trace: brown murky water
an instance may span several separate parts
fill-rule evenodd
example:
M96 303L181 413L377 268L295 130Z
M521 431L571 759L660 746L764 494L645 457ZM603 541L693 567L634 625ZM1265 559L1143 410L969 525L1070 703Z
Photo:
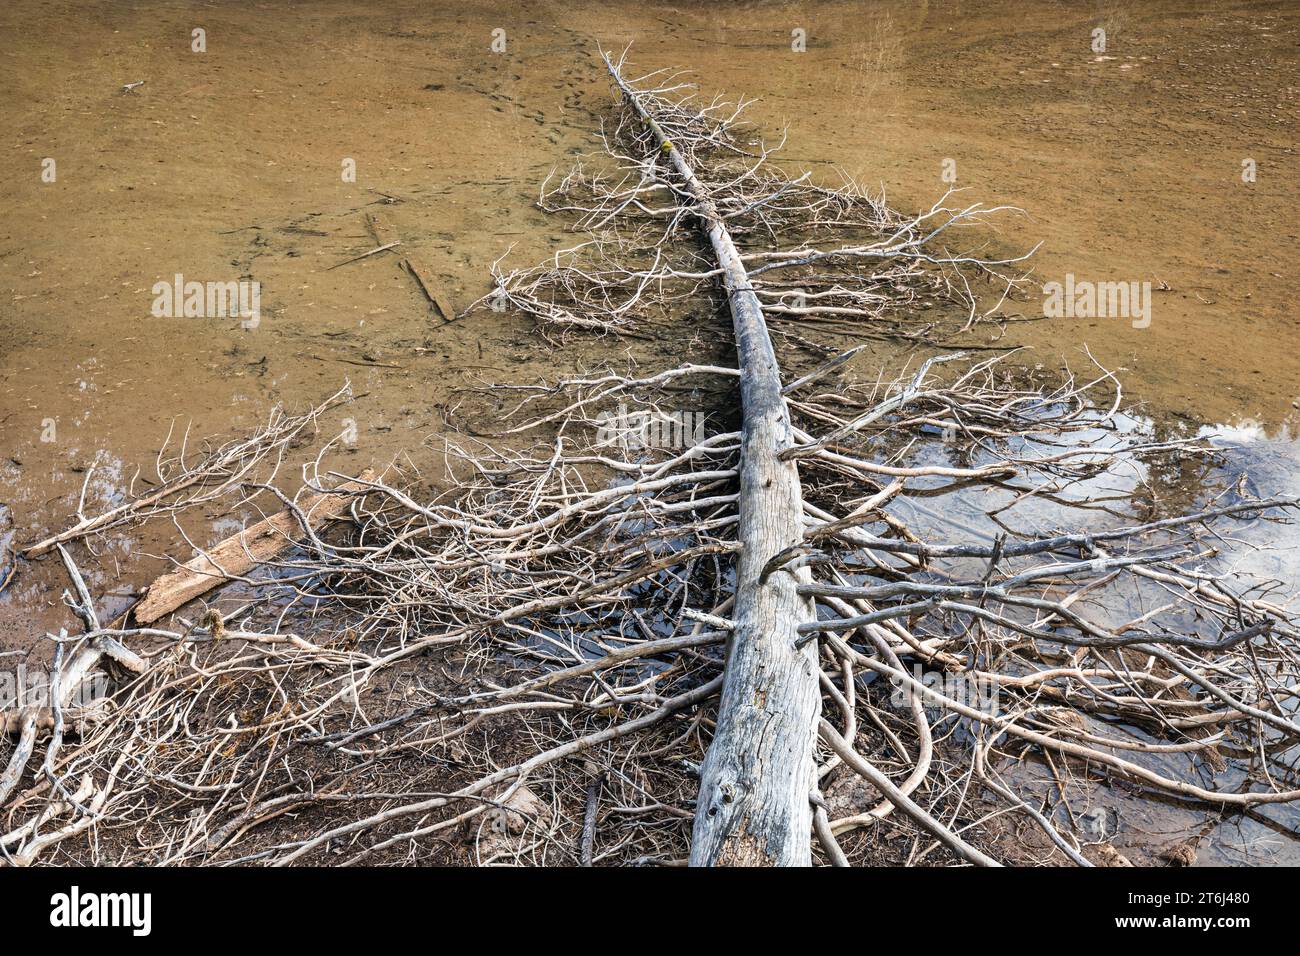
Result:
M1023 251L1040 242L1038 278L1152 282L1150 326L1115 317L1011 324L1003 341L1034 346L1030 362L1085 364L1085 345L1157 419L1231 423L1273 442L1257 452L1271 492L1299 492L1292 434L1300 417L1300 320L1294 302L1300 181L1296 167L1299 9L1284 3L863 3L607 4L586 12L569 5L399 2L372 9L342 0L308 3L10 3L0 9L1 156L0 209L0 569L12 546L64 525L90 466L88 511L117 498L138 465L147 467L174 419L201 435L232 436L251 428L276 401L301 409L352 381L358 438L342 467L382 465L444 432L443 412L476 382L550 379L623 348L607 342L548 348L520 320L486 311L444 326L390 252L331 269L375 244L362 217L379 209L461 308L488 290L488 264L503 254L529 264L569 238L532 206L539 180L586 149L611 96L594 48L633 45L638 65L691 67L706 89L760 96L752 117L773 128L789 124L788 160L883 186L899 208L927 206L946 190L945 169L971 199L1023 208L984 237L996 250ZM92 586L111 615L166 565L162 555L189 558L165 527L117 536L85 560ZM245 331L237 319L154 318L152 284L178 274L197 281L253 278L261 284L261 323ZM48 561L24 567L0 599L0 646L28 647L41 632L73 623L60 601L62 571ZM231 515L205 514L194 533L210 542L230 532ZM190 51L193 28L206 30L207 52ZM806 31L806 52L792 51L792 30ZM505 30L506 52L491 52L494 29ZM1091 49L1096 27L1106 30L1105 53ZM42 181L43 159L55 160L56 181ZM346 159L356 162L355 183L340 176Z

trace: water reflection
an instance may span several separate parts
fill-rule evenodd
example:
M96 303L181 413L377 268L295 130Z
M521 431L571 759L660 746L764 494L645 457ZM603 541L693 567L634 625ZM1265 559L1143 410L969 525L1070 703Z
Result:
M1155 448L1157 452L1124 451L1114 466L1080 479L962 485L940 477L915 480L913 493L890 502L890 511L924 539L988 544L1001 532L1012 538L1114 528L1238 502L1247 497L1300 496L1300 445L1285 426L1270 431L1254 420L1197 428L1181 423L1120 415L1117 430L1080 433L1079 440L1100 450ZM1025 797L1045 798L1058 825L1091 840L1104 840L1139 863L1251 864L1300 864L1300 807L1275 803L1243 812L1223 812L1153 794L1123 779L1109 779L1028 759L1001 769ZM1256 587L1251 596L1289 607L1300 576L1300 535L1291 519L1216 520L1197 540L1199 550L1187 568L1218 578L1234 594ZM1221 791L1245 791L1267 774L1281 789L1295 788L1300 747L1271 738L1262 755L1243 738L1229 735L1216 749L1195 753L1126 753L1125 757L1161 774ZM1169 602L1170 592L1158 582L1126 576L1081 598L1076 607L1104 626L1117 627ZM994 461L1002 452L982 451L973 457L939 441L911 451L908 464L971 465ZM987 568L984 558L944 562L944 576L980 579ZM1150 743L1166 742L1137 727L1110 723L1095 728ZM1027 440L1009 452L1026 457L1059 453L1059 447ZM1208 452L1194 456L1163 449L1177 438L1193 439ZM1195 615L1181 613L1169 623L1194 632L1205 623ZM1295 714L1300 708L1295 696L1282 705ZM1155 547L1162 539L1152 535L1141 544Z

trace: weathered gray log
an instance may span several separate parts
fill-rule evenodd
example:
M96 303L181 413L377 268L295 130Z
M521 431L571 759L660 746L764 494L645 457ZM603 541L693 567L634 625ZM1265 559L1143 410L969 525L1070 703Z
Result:
M12 723L19 738L7 764L0 773L0 803L4 802L21 778L34 748L37 730L39 725L38 714L35 708L30 708L18 713ZM8 732L9 723L6 719L5 728Z
M703 763L690 860L692 865L810 865L815 742L821 706L814 642L799 650L797 625L814 619L814 607L796 592L797 585L810 579L807 569L763 574L770 559L801 542L803 505L797 464L779 456L795 442L778 367L760 304L725 223L702 183L607 56L607 67L634 110L653 133L693 201L693 210L707 235L722 270L735 333L743 412L738 533L741 550L738 562L733 632L730 639L714 738Z

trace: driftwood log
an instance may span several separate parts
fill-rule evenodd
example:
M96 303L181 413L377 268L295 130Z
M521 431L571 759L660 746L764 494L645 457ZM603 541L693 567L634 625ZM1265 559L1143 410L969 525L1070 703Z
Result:
M133 610L133 617L139 624L150 624L217 586L246 573L290 547L301 532L301 522L297 514L287 508L227 538L185 564L155 580ZM297 507L313 530L339 517L353 497L351 492L363 491L376 476L374 471L367 470L355 481L345 482L333 493L317 493L309 496Z
M799 640L798 625L814 620L813 604L796 590L811 580L806 567L790 572L769 567L772 560L798 547L802 540L803 501L797 464L780 456L795 443L778 367L761 305L724 220L702 183L607 56L605 64L634 110L655 135L681 181L721 268L735 334L743 418L741 453L736 600L715 735L703 763L690 860L693 865L811 865L812 793L815 786L814 746L821 707L815 646Z

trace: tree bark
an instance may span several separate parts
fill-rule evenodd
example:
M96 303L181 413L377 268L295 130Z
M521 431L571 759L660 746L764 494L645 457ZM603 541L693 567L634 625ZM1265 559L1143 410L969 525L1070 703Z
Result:
M737 567L735 611L714 738L703 762L690 859L692 865L811 865L812 792L815 772L814 747L821 706L814 641L799 649L797 625L815 619L812 604L797 594L796 586L811 579L807 568L763 574L771 559L802 541L803 503L797 464L779 456L795 442L777 362L759 302L726 224L702 183L607 57L606 65L634 109L650 129L692 198L695 212L722 269L736 341L743 417L738 534L741 549Z

